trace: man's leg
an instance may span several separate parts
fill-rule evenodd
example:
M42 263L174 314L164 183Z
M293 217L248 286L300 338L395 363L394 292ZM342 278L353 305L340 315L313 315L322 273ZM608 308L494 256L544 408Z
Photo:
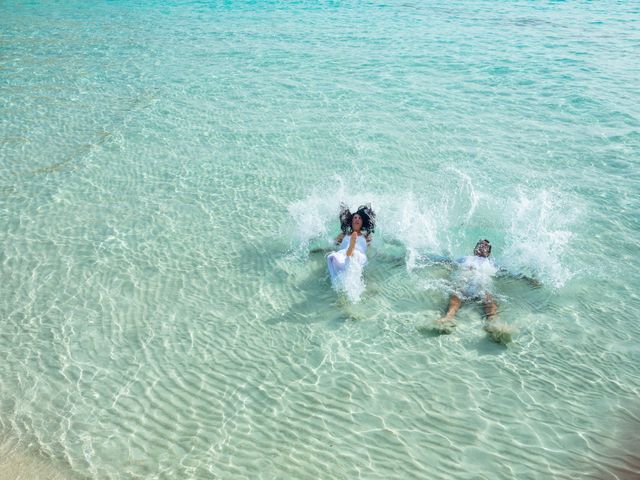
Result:
M448 334L452 332L456 325L455 326L454 318L461 305L461 301L460 298L452 294L450 297L447 312L444 317L441 318L434 323L435 330L441 333Z
M491 294L486 293L484 297L483 302L483 307L485 314L486 320L489 322L493 320L497 314L498 309L497 304Z
M490 339L499 344L506 344L512 342L512 328L504 324L498 324L494 322L497 316L498 307L496 301L490 294L486 294L483 300L483 307L486 319L486 323L484 328Z
M461 302L460 298L453 294L449 298L449 303L447 312L444 317L443 317L436 322L441 323L448 323L453 322L453 318L454 318L461 305Z

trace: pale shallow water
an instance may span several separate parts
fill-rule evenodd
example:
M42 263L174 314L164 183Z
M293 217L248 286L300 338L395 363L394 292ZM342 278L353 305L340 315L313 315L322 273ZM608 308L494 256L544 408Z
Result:
M633 478L640 467L637 433L640 429L640 339L638 281L640 106L640 9L635 2L387 2L122 2L98 3L3 2L0 6L0 352L0 429L4 475L14 475L16 465L75 478ZM481 309L472 303L461 308L457 332L438 337L421 330L445 311L451 271L429 261L429 255L456 257L469 253L478 238L491 238L495 257L508 269L541 279L541 288L511 277L495 281L501 320L518 329L509 348L491 343L482 330ZM380 220L364 275L365 290L357 304L331 290L323 255L307 253L336 235L339 201L353 206L370 201Z

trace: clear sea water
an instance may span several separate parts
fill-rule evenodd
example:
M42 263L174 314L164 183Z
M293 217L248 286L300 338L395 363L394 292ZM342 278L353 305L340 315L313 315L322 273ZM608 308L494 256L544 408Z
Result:
M2 1L0 16L0 477L41 478L29 468L49 468L48 477L105 479L358 478L501 479L638 478L640 467L640 315L638 262L640 225L640 3L629 1L248 1L131 1L89 2ZM469 254L478 238L491 238L495 258L511 271L540 279L540 288L514 277L495 280L501 321L517 329L507 347L490 342L483 330L480 306L464 304L454 334L438 336L424 329L445 311L452 270L428 261L431 255L454 257ZM331 290L323 254L308 253L338 233L337 213L341 200L353 207L371 201L379 222L364 274L364 292L356 299Z

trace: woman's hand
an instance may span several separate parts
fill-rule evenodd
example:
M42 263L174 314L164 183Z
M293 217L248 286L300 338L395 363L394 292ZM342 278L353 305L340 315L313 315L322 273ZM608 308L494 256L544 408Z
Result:
M353 232L350 236L350 241L349 246L346 253L346 256L351 257L355 248L358 236L358 232Z

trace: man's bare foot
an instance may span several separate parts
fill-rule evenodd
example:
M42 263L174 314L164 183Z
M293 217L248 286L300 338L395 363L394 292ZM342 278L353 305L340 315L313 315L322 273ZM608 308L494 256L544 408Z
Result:
M440 333L444 334L448 334L452 333L456 326L455 321L451 318L445 316L435 321L433 325L434 330Z
M512 342L512 338L513 328L505 324L490 323L485 325L484 329L487 333L490 339L495 342L499 344L505 345Z

